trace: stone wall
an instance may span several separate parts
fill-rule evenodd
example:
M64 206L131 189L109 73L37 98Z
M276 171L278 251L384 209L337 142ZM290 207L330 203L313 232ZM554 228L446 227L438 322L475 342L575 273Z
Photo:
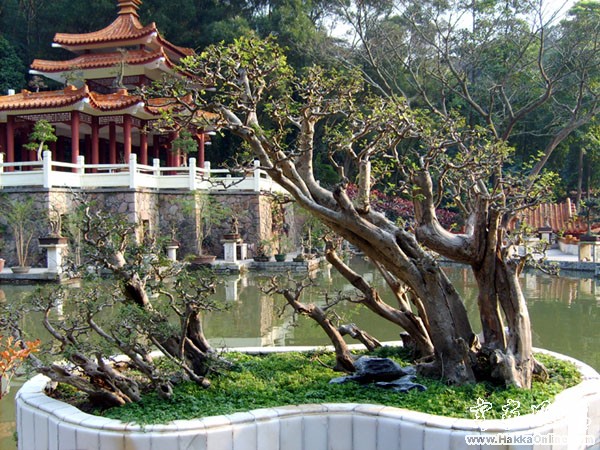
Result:
M38 219L31 244L30 263L34 266L45 266L45 255L37 246L37 238L46 235L48 228L48 217L53 211L63 216L75 211L79 197L94 202L98 207L126 215L130 221L138 223L137 238L141 240L146 232L169 237L173 234L180 244L179 257L197 253L199 218L196 208L197 204L193 194L186 190L157 191L145 189L136 190L128 189L96 189L83 192L60 188L44 189L23 189L4 190L4 196L21 201L28 197L34 198L35 214ZM230 214L212 227L208 251L222 258L223 252L220 240L231 228L231 216L235 215L238 219L240 233L245 242L249 243L251 248L259 240L272 238L271 197L255 192L234 191L209 194L229 210ZM14 240L4 217L0 214L0 230L3 246L0 250L0 257L7 260L7 267L16 264Z

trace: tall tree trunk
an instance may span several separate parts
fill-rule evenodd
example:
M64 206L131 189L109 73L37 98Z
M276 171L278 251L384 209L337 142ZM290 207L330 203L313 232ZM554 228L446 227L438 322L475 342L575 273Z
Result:
M530 388L533 374L536 364L533 357L530 321L526 303L518 279L519 268L518 261L505 258L506 252L498 246L488 250L481 266L472 266L479 290L478 301L484 339L476 370L478 377L518 387Z
M419 298L423 300L424 307L427 314L430 335L435 351L435 361L427 366L423 366L419 369L424 375L441 377L452 384L462 384L475 381L475 375L472 369L476 339L470 327L462 300L453 286L437 264L427 264L422 272L423 282L415 291Z
M583 166L583 162L585 151L583 147L580 147L579 151L578 166L577 193L575 202L577 214L580 212L582 196L583 174L584 170Z

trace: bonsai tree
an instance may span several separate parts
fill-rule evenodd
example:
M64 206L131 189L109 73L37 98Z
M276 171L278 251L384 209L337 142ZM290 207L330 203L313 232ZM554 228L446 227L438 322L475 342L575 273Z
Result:
M600 209L600 199L591 197L583 201L581 206L585 216L586 220L587 227L586 236L592 236L592 227L594 220L597 220L599 216L598 213Z
M57 137L54 128L47 120L39 120L34 125L33 130L29 138L30 142L24 146L26 149L37 152L37 157L40 162L42 159L43 151L49 150L47 143L50 142L57 142Z
M37 355L28 355L35 370L60 383L66 383L87 394L91 402L102 407L115 406L140 401L142 391L154 388L163 399L170 397L173 384L178 380L190 380L205 388L210 386L209 376L213 371L225 368L204 335L201 318L203 311L216 309L220 306L208 297L215 291L215 279L205 271L187 271L184 264L174 263L162 255L162 242L151 237L139 243L135 240L137 224L128 222L125 216L95 211L91 204L83 204L79 213L82 244L81 253L82 265L73 267L85 280L84 286L75 292L62 286L42 287L23 303L3 304L0 329L15 336L23 336L20 326L22 316L31 312L41 313L43 325L54 341L44 344ZM68 317L57 317L52 312L55 305L69 298L73 308ZM150 352L158 348L165 356L161 365L155 363ZM127 364L114 364L113 355L120 354L130 357ZM101 283L102 273L111 273L114 284ZM104 314L107 308L111 308L111 315Z
M37 230L37 226L34 202L33 198L29 197L22 199L10 198L6 195L1 201L3 209L3 214L8 228L12 234L15 246L17 266L23 268L28 266L30 247L31 242Z
M255 245L254 250L254 255L253 257L255 261L261 262L265 262L269 261L273 253L272 248L273 243L271 239L262 239Z
M290 199L280 195L275 195L271 203L271 211L272 225L273 241L275 245L275 257L279 260L285 260L285 256L292 246L292 242L289 236L289 231L290 227L286 220L286 213L285 204L290 203Z
M231 214L231 209L225 205L222 204L209 194L199 191L195 191L192 195L183 202L183 212L187 220L191 219L195 228L196 240L196 254L200 256L207 255L207 248L215 226L222 224L230 218Z
M362 304L406 330L414 344L420 373L458 384L483 380L529 388L534 374L544 374L544 367L533 358L529 315L517 278L525 263L512 251L521 236L507 233L506 222L512 215L545 199L552 179L544 175L527 178L517 171L505 171L513 152L506 142L479 128L472 127L457 112L448 118L410 107L401 96L380 97L365 87L364 79L353 71L342 72L314 67L295 77L281 49L270 39L262 41L241 38L229 46L212 46L198 56L185 59L185 70L194 73L215 91L194 91L197 112L207 111L218 115L215 124L239 137L260 161L261 167L305 209L336 233L365 253L383 275L398 305L384 304L377 290L342 261L331 249L326 258L364 294ZM479 284L479 309L483 332L483 343L473 331L462 299L430 252L470 265ZM408 197L414 204L414 227L390 219L372 206L371 197L375 182L394 187L394 195ZM315 152L325 142L331 163L342 180L329 189L317 180L313 167ZM435 208L442 202L458 205L466 225L461 235L442 228ZM195 89L186 79L166 85L162 96ZM358 187L354 200L348 191L351 181ZM167 91L178 83L177 92ZM148 95L159 94L148 89Z
M172 151L184 155L184 159L183 164L187 166L187 156L197 151L197 145L196 141L192 138L192 133L186 129L182 129L177 135L177 136L172 142Z

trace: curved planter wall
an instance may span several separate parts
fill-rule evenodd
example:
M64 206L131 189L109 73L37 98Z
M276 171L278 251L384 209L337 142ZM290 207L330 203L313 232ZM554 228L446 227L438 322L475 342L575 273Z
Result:
M278 407L193 420L177 421L162 425L139 426L89 415L70 405L48 397L42 392L48 379L40 374L26 382L17 395L17 430L20 450L279 450L445 450L491 448L512 448L515 444L520 449L572 449L593 448L600 443L600 375L589 366L561 355L552 355L575 362L585 378L580 384L559 394L546 411L505 420L492 420L482 421L441 417L397 408L363 404L320 404ZM473 442L468 446L467 439L498 438L502 445L492 447ZM542 445L542 439L554 439L554 445Z

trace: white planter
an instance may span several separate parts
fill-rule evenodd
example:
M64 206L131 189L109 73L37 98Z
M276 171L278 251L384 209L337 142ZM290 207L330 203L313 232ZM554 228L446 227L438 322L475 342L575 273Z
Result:
M559 239L559 248L562 253L574 255L578 256L579 254L579 244L577 243L567 243L565 242L561 239Z
M586 449L600 445L600 375L589 366L561 355L553 354L558 357L571 360L578 365L584 378L582 383L559 394L546 411L504 420L492 420L486 421L448 418L396 408L364 404L317 404L279 407L158 425L140 426L89 415L72 406L46 396L42 391L48 379L39 375L26 382L17 395L17 430L20 450L163 450L428 450L446 450L492 448L547 449ZM468 436L501 440L502 447L467 444ZM555 445L541 446L541 439L554 439Z

